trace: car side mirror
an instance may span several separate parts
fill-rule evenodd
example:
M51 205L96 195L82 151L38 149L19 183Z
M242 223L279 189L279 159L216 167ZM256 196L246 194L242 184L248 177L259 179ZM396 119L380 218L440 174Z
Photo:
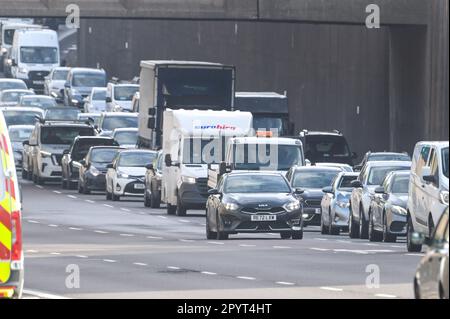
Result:
M70 154L70 150L67 150L67 149L63 151L63 155L67 155Z
M12 59L11 61L11 65L15 67L17 66L17 63L15 59Z
M107 102L105 103L112 103L112 101L111 97L106 97L105 101Z
M22 145L25 146L29 146L30 144L29 140L26 140L22 142Z
M334 194L333 190L331 186L329 186L322 189L323 194L324 193L329 194Z
M84 159L79 161L80 165L85 167L86 166L86 162Z
M166 168L167 167L171 167L172 165L172 161L171 156L170 154L166 154L164 160Z
M147 170L154 170L154 168L153 164L148 164L145 166Z
M214 189L216 188L208 190L208 194L211 195L218 195L220 192L219 193L218 189Z
M300 195L304 193L305 192L304 189L300 188L296 188L294 191L294 192L296 195Z
M106 165L106 168L109 169L113 169L114 167L115 166L111 163L110 163Z
M375 189L375 193L378 194L385 194L385 190L384 187L378 187Z
M351 187L356 188L363 188L363 187L362 183L358 180L355 180L351 182Z

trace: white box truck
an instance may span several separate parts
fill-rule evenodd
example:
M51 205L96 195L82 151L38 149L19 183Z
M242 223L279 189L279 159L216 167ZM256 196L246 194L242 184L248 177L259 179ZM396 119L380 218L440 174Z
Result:
M161 191L161 200L167 204L167 214L185 215L188 209L200 209L205 207L208 194L207 180L208 170L208 165L220 163L224 158L223 151L229 138L249 135L253 133L252 126L252 116L250 112L230 111L195 110L177 110L165 109L163 124L163 153L165 165L163 169Z
M60 66L60 57L58 36L55 31L46 29L36 30L20 29L15 32L13 43L11 50L11 72L13 77L19 79L24 80L27 84L29 88L33 88L37 93L43 93L45 78L51 71L55 67Z
M160 149L162 145L162 128L164 111L168 108L175 110L180 109L191 110L195 109L204 110L233 110L235 87L235 67L217 63L184 61L141 61L140 86L139 129L138 145L142 148Z

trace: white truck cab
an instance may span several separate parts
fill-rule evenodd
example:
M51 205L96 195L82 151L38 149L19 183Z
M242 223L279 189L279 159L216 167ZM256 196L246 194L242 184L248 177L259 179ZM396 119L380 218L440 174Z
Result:
M48 76L53 68L60 66L60 57L58 36L55 31L46 29L20 29L15 32L13 43L11 50L11 73L14 78L25 80L29 88L33 88L36 92L43 93L44 89L45 77Z
M162 179L161 198L167 205L167 213L182 216L186 214L187 209L199 209L205 206L208 195L207 181L208 171L208 165L220 163L223 159L224 149L227 139L240 136L247 136L252 134L252 116L250 112L230 111L195 110L177 110L165 109L163 120L163 151L165 162Z

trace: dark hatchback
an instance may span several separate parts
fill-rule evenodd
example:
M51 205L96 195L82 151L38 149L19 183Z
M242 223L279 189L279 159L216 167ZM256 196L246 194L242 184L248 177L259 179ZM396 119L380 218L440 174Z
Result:
M124 149L117 146L96 146L90 148L90 149L84 160L79 161L81 165L79 173L78 189L79 193L88 194L92 191L100 191L104 192L106 188L106 179L107 165L111 163L117 154L119 152Z
M280 233L282 239L303 239L302 213L301 204L297 197L298 195L290 186L286 178L277 173L233 172L223 176L215 189L209 190L209 196L206 206L206 239L228 239L229 234L246 233Z
M328 167L304 166L298 166L290 169L286 175L286 177L293 188L302 190L300 197L302 201L303 211L303 218L305 226L311 225L316 226L320 226L321 222L321 203L323 196L323 188L332 186L333 181L342 170L338 168Z

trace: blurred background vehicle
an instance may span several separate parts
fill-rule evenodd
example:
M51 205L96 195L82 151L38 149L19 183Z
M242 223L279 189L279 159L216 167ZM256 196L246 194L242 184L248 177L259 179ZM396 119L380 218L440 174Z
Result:
M137 128L118 128L113 131L112 136L119 144L121 147L126 148L137 148L138 130Z

